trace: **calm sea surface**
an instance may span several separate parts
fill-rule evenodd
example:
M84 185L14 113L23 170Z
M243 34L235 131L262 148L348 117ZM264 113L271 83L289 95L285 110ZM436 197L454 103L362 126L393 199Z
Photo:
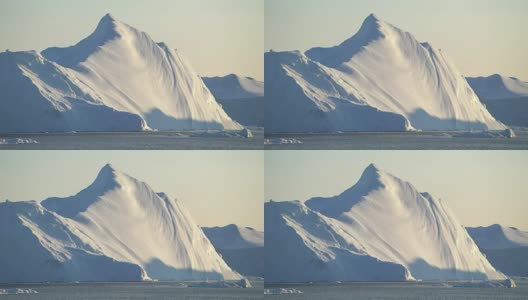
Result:
M72 284L6 285L0 285L0 289L17 288L32 289L39 293L35 294L0 295L0 299L13 299L20 300L24 299L37 300L99 300L105 299L109 300L126 299L134 300L138 299L159 299L163 300L168 299L196 300L207 299L234 299L238 300L247 299L262 299L263 295L263 281L251 281L253 287L249 289L233 288L199 288L181 287L181 283L175 282L153 282L131 283L86 283Z
M251 128L254 138L230 137L191 137L189 132L164 131L160 132L137 132L79 133L18 134L0 135L0 140L19 138L36 140L38 144L13 144L4 145L0 144L0 149L25 149L30 150L53 149L53 150L84 149L112 150L117 149L159 150L170 149L203 149L228 150L263 149L263 137L264 133L263 129Z
M457 149L468 149L479 150L488 149L492 150L499 149L509 150L522 149L528 149L528 130L524 129L519 129L515 130L517 137L512 139L506 138L459 137L453 137L457 134L453 132L400 132L370 133L344 133L322 134L286 134L270 135L266 134L265 139L277 139L282 138L300 140L302 144L270 144L265 145L264 149L305 149L313 150L340 149L359 150L396 149L400 150Z
M265 295L265 299L288 299L292 300L297 299L315 300L324 299L330 300L347 299L352 299L356 300L363 299L379 299L383 300L416 299L436 300L467 299L475 300L480 299L528 299L528 280L516 280L518 288L477 288L445 287L450 283L348 283L336 285L279 285L266 285L266 288L280 287L289 288L294 288L299 290L304 293L302 294Z

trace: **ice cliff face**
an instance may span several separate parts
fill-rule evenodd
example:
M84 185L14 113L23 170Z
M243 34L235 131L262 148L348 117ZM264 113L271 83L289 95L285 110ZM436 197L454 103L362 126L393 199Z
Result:
M498 224L494 224L486 227L468 227L467 230L470 235L478 246L482 249L507 249L523 247L528 247L528 233L520 230L516 228L503 226Z
M264 277L264 233L252 228L239 226L234 224L221 227L216 227L202 228L204 232L216 249L222 256L222 257L231 268L244 275Z
M495 74L487 77L467 77L466 79L472 88L481 99L488 100L506 99L528 97L528 82L524 82L517 78L503 76L499 74Z
M0 53L0 133L21 132L68 131L140 131L148 128L145 122L141 117L131 113L117 110L104 104L97 92L78 78L75 72L46 59L38 53L33 51L25 52L8 52Z
M0 258L0 282L7 283L61 281L140 281L148 278L142 267L133 264L116 260L104 254L97 246L95 241L77 228L75 222L59 216L47 210L35 202L6 202L0 204L0 249L2 254Z
M356 280L367 281L446 280L493 279L507 278L491 266L468 234L445 204L426 193L420 193L409 183L370 165L355 185L337 196L328 198L313 198L305 202L270 202L265 205L266 281L276 282Z
M164 130L217 129L242 129L240 125L229 118L187 60L180 54L163 43L156 43L146 34L116 19L110 15L105 15L92 34L75 45L67 48L47 48L41 55L34 52L0 53L0 85L2 89L0 96L1 132L66 131L72 130L85 131L135 131L149 128Z
M147 185L107 165L101 170L94 183L76 195L66 198L51 198L44 200L42 204L23 202L1 204L0 209L3 224L0 238L9 255L3 255L0 265L22 269L15 272L2 272L3 282L62 281L86 280L107 281L135 281L147 279L172 280L241 279L240 275L229 268L216 251L201 229L179 202L162 193L156 193Z
M427 43L420 43L411 35L378 18L373 14L365 19L360 29L354 36L337 46L328 48L313 48L303 53L297 52L270 52L265 54L266 110L266 130L270 132L344 131L403 131L416 129L431 130L504 129L504 125L494 119L480 102L471 88L447 56Z
M222 227L203 227L204 232L216 248L221 249L241 249L263 247L264 245L264 237L263 233L250 227L243 227L233 224Z
M204 77L202 78L207 86L212 92L217 99L229 100L230 99L243 99L259 97L264 97L264 83L249 77L241 77L235 74L230 74L223 77Z

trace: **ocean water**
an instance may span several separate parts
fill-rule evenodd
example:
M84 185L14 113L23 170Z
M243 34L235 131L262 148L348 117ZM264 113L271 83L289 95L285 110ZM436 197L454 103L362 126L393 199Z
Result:
M75 149L98 150L126 150L130 149L139 150L182 150L186 149L207 150L240 150L263 149L263 139L264 131L260 128L249 128L255 137L249 139L238 137L190 137L191 133L187 132L168 131L152 132L117 132L95 133L63 133L19 134L0 135L0 140L4 139L9 140L19 138L36 140L37 144L0 144L0 150L5 149L34 150L70 150Z
M266 299L285 299L294 300L298 299L309 300L315 300L324 299L329 300L352 299L356 300L365 299L394 300L405 299L446 300L459 299L463 300L490 299L528 299L528 280L516 280L518 288L478 288L446 287L450 283L352 283L338 284L302 285L274 285L266 286L266 288L282 287L285 288L294 288L301 291L301 294L264 295Z
M452 149L459 150L507 150L528 149L528 129L515 129L517 137L512 139L504 138L462 137L455 137L453 132L389 132L377 133L378 132L366 133L359 132L351 133L334 133L318 134L314 133L302 134L284 134L270 135L266 134L265 139L275 139L282 138L299 140L303 144L269 144L265 145L265 149L287 150L291 149L312 150L375 150L384 149L389 150L393 149L402 150L430 150L434 149L443 150L448 150Z
M0 295L0 299L33 300L125 300L155 300L177 299L186 300L191 300L214 299L222 300L232 299L236 300L253 299L262 299L263 295L263 281L257 282L251 281L253 287L249 289L233 288L197 288L181 287L181 283L175 282L153 282L131 283L95 283L63 284L42 284L34 285L30 284L20 285L0 285L0 289L17 288L32 289L38 292L38 294L30 294Z

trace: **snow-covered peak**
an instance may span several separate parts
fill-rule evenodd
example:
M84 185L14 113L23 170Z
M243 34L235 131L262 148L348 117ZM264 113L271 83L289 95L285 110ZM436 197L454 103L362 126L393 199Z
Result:
M107 21L114 22L118 20L110 13L105 14L102 18L101 21L105 20Z
M378 16L374 13L370 13L366 18L365 20L373 20L378 21L380 20Z
M99 22L94 32L91 36L92 38L99 37L107 37L105 38L120 37L127 33L126 32L129 26L122 22L118 20L111 14L106 14Z
M361 51L371 43L371 42L382 39L393 42L401 39L406 33L390 24L382 20L373 14L370 14L363 22L357 33L337 46L327 48L321 47L316 47L308 50L305 54L311 59L318 61L327 66L332 67L336 67L350 60L355 55Z
M101 197L110 192L116 190L131 189L135 184L142 184L126 174L121 172L116 169L109 163L102 167L93 183L74 196L64 198L56 197L49 198L42 201L42 205L49 209L69 218L76 216L76 215L85 211L92 205L101 200Z
M103 29L106 27L112 27L116 25L118 24L116 23L121 23L120 21L115 18L112 14L108 13L104 15L99 22L97 28Z
M386 22L382 20L375 14L371 14L367 16L360 27L359 31L352 37L348 39L340 45L345 46L351 44L358 43L361 39L361 42L366 43L372 40L379 38L385 37L391 34L391 30L393 26Z
M113 173L117 171L115 167L110 163L105 164L102 168L101 167L100 173Z
M103 183L107 184L110 183L114 183L120 185L126 185L125 180L128 179L133 179L133 178L126 174L115 168L115 166L110 163L106 163L101 169L98 174L94 183Z
M113 183L115 184L119 184L119 177L127 176L123 173L122 173L115 168L112 164L108 163L107 164L103 166L99 172L93 185L99 184L101 185L105 185Z
M380 194L398 192L399 190L406 191L410 189L412 194L419 194L410 184L382 170L372 162L365 169L356 184L335 197L318 197L312 198L306 201L307 206L324 214L331 217L337 217L350 211L352 207L362 202L378 201L377 205L392 205L394 201L399 202L408 201L409 197L380 197L374 196Z
M203 231L215 247L215 248L224 250L229 249L241 249L263 247L264 245L264 233L249 227L244 227L233 224L231 224L221 227L202 227Z
M382 172L380 168L374 163L370 163L365 169L362 174L363 174L362 177L368 175L374 175L379 173Z
M508 227L497 224L494 224L486 227L467 227L467 231L479 247L479 248L488 250L495 249L505 249L521 247L528 247L528 232L525 232L513 227Z
M359 33L364 34L380 34L384 33L382 31L387 24L387 23L382 20L376 15L372 13L366 17L362 24L360 28Z
M41 52L43 56L64 66L69 67L73 67L80 63L82 63L99 52L104 50L105 45L112 41L116 43L122 41L120 51L133 52L137 51L135 48L149 45L144 45L151 42L150 37L145 33L136 29L129 25L117 19L112 14L107 14L101 18L95 29L88 37L83 39L75 45L63 48L57 47L51 47Z
M371 162L364 170L358 181L355 186L358 185L364 186L368 186L372 189L379 188L377 187L385 185L383 178L390 176L389 174L382 170L375 164ZM355 188L353 186L351 189Z

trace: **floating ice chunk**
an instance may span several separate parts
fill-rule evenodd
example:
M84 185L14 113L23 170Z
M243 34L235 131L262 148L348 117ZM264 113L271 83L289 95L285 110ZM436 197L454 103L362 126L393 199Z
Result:
M465 137L486 138L515 138L516 136L513 130L509 128L501 131L473 131L458 133L453 134L452 136L455 137Z
M506 129L503 132L504 135L509 138L513 138L517 136L515 135L514 131L510 128Z
M511 279L510 278L500 281L471 281L458 283L453 285L453 287L460 287L481 288L515 288L516 286L515 282Z
M249 129L245 128L239 131L210 131L198 132L191 135L191 137L203 137L222 138L239 137L248 138L252 138L253 136L252 132Z
M24 144L38 144L39 142L33 139L29 138L8 138L6 139L0 139L0 145L5 145Z
M240 280L239 280L237 284L242 288L250 288L252 287L250 281L245 278L244 278Z
M285 144L302 144L302 141L294 138L275 138L271 139L265 139L264 144L266 145Z
M189 284L190 287L201 288L251 288L251 284L250 284L249 280L248 280L244 278L240 280L235 282L221 281L213 281L197 282L190 285Z
M271 295L290 294L302 294L302 291L299 290L294 288L274 288L270 289L264 289L264 294L267 295Z
M38 294L38 291L31 289L15 288L12 288L8 289L0 289L0 295L5 295L22 294Z
M499 284L497 283L492 282L488 281L479 281L475 282L463 282L454 284L453 287L457 287L476 288L487 288L498 287Z

